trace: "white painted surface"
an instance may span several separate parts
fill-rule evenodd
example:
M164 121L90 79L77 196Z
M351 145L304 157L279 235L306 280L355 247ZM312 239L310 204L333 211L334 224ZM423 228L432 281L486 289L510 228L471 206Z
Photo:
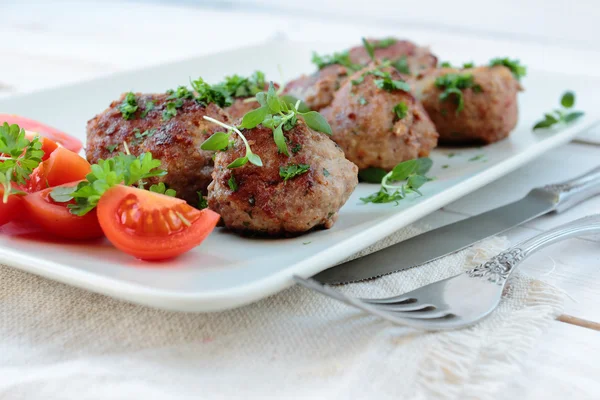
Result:
M133 3L114 4L109 2L59 3L52 5L22 1L17 4L0 3L3 23L0 27L0 51L8 62L0 63L0 84L9 85L9 90L0 90L0 97L74 82L115 72L189 57L281 37L297 39L352 43L361 35L381 35L394 34L432 45L437 52L452 47L451 55L442 58L454 61L471 59L483 61L492 56L503 54L520 57L529 65L554 71L589 76L600 76L599 5L593 0L574 2L511 1L498 3L468 1L452 2L394 2L398 7L390 9L380 5L367 9L362 2L328 2L277 3L279 7L334 10L324 17L321 12L269 12L267 5L254 12L247 5L238 10L206 9ZM526 366L526 375L515 378L514 392L506 394L506 398L597 398L600 388L597 354L600 349L600 333L557 322ZM600 147L587 144L570 144L552 152L508 177L458 201L426 219L433 225L469 215L518 198L531 186L555 181L582 173L600 161ZM548 258L548 271L529 271L541 275L565 290L577 301L568 305L567 312L577 317L600 321L596 306L600 300L600 273L597 242L577 239L547 250L538 256ZM545 217L508 233L511 240L519 240L563 221L600 210L600 199L589 201L562 215ZM600 130L596 129L584 136L587 141L598 142ZM386 15L385 20L373 20L382 13ZM331 22L331 13L340 15Z

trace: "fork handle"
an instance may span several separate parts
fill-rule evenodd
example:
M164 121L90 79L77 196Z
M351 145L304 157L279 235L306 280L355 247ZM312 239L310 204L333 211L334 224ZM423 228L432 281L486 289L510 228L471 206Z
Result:
M504 285L509 277L520 263L524 259L543 248L569 238L600 233L600 214L593 214L559 226L522 242L497 255L483 264L471 270L467 271L468 275L475 278L482 278L499 285Z

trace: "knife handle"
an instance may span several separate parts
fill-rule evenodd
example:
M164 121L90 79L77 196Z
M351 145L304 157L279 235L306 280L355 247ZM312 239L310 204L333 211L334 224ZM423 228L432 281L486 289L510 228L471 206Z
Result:
M555 211L560 212L564 211L579 203L592 197L600 194L600 167L598 167L576 178L561 183L544 186L542 190L555 196Z

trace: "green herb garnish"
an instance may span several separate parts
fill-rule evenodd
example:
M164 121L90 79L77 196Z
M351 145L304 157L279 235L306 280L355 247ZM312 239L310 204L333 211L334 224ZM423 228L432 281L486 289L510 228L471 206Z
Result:
M406 56L402 56L402 57L395 61L391 63L392 66L401 73L403 74L410 75L411 73L408 62L408 58Z
M456 74L450 73L436 78L435 83L436 86L444 90L439 97L442 102L448 99L453 95L455 102L457 105L456 114L459 114L464 108L464 102L462 90L471 88L476 93L483 91L480 85L475 83L472 74Z
M567 124L578 119L584 115L584 112L580 111L569 111L575 105L575 94L571 91L567 91L562 95L560 103L561 103L562 109L556 109L549 113L546 113L543 120L539 121L534 125L533 130L549 128L557 124Z
M150 186L148 190L152 192L166 195L171 197L175 197L176 195L176 191L167 187L163 182L159 182L161 183L155 184Z
M368 54L372 61L376 61L374 52L374 48L372 44L369 42L363 37L362 40L363 45Z
M238 188L238 185L234 175L232 172L231 176L228 181L228 185L230 189L232 192L236 192Z
M418 158L420 159L408 160L397 165L381 179L381 189L376 193L361 199L364 203L386 203L395 202L397 203L411 193L423 194L418 189L431 179L426 176L432 165L432 160L428 158Z
M231 97L238 98L243 98L252 97L264 90L266 85L265 74L260 71L256 71L249 77L242 77L238 75L227 76L222 84Z
M505 66L510 69L515 78L518 80L525 76L527 71L526 66L520 64L520 60L511 60L507 58L495 58L491 60L489 64L491 67L501 65Z
M393 112L397 118L397 120L401 120L405 117L406 117L408 111L408 107L406 103L404 102L400 102L393 107Z
M288 131L296 125L298 118L302 118L308 127L316 131L331 135L331 128L323 116L316 111L300 112L298 108L299 102L295 105L287 102L278 96L271 81L267 92L260 92L255 96L261 107L245 114L239 128L244 129L252 129L261 124L265 127L272 129L274 140L280 153L289 156L286 139L283 131ZM246 146L246 156L237 159L229 165L228 168L236 168L244 165L249 161L258 166L262 166L262 162L258 156L252 152L246 139L240 130L208 117L203 117L228 129L229 134L234 131L244 142ZM230 140L224 137L222 132L217 132L209 138L201 145L201 149L215 151L226 150L225 139Z
M147 116L149 112L153 110L155 106L155 104L153 100L150 100L145 103L145 108L141 115L141 117L142 119L146 117Z
M358 64L355 64L350 60L349 51L344 51L339 53L334 53L331 55L319 55L315 52L313 52L312 59L312 63L316 65L319 70L331 65L341 65L347 68L352 71L356 71L362 68L362 65Z
M123 101L118 108L122 115L123 119L128 120L133 119L135 113L138 109L137 100L136 95L132 92L128 92L125 96Z
M207 199L203 196L201 192L197 192L197 193L199 197L197 208L201 210L204 209L208 208L208 203Z
M389 47L395 44L398 40L390 37L372 42L372 46L376 49L384 49Z
M191 82L191 85L197 94L195 99L199 103L205 105L212 103L216 104L221 107L225 107L229 106L234 102L231 95L223 84L211 85L206 82L201 78L199 78Z
M134 135L134 139L131 141L131 145L135 146L139 146L145 139L151 137L155 134L156 130L155 128L150 129L145 131L141 133L139 129L137 128L136 127L133 131Z
M42 144L37 136L30 141L26 137L25 130L15 124L11 125L5 122L0 128L0 185L3 189L3 203L7 203L9 195L21 192L12 188L12 182L21 185L25 184L30 175L39 164L44 154L42 149Z
M467 161L472 162L477 161L482 159L486 156L482 154L479 154L481 155L477 155L472 157Z
M71 213L80 216L85 215L96 207L101 196L109 189L117 185L122 184L129 186L135 185L143 189L146 183L144 180L153 177L166 175L166 171L158 169L161 164L160 160L153 159L151 153L147 152L137 157L129 154L121 154L106 160L101 160L91 166L91 172L87 175L85 180L81 182L75 187L54 188L50 195L55 202L69 202L74 200L76 204L69 204L68 207Z
M110 145L106 146L106 150L110 152L108 153L113 153L119 145L120 144L112 144L114 145Z
M281 166L279 173L285 182L286 181L300 175L304 174L310 170L310 166L306 164L292 164L285 166Z
M372 167L360 170L358 174L360 181L370 183L381 183L382 179L387 175L388 171L384 170L385 169Z

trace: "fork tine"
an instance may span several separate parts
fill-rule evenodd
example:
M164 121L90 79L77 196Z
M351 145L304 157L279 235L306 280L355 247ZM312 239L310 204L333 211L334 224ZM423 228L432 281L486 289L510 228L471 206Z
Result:
M392 310L389 308L382 308L386 311L391 312L395 315L401 317L419 319L429 319L444 318L453 314L447 309L437 309L418 311L409 312Z
M431 330L439 330L452 329L457 326L464 326L465 322L460 318L453 315L440 318L426 319L421 319L406 317L397 313L386 311L379 306L362 302L359 299L350 297L330 287L321 284L311 278L305 279L298 276L293 276L294 281L303 286L309 289L314 290L322 294L358 308L366 312L380 317L394 323L418 329Z

